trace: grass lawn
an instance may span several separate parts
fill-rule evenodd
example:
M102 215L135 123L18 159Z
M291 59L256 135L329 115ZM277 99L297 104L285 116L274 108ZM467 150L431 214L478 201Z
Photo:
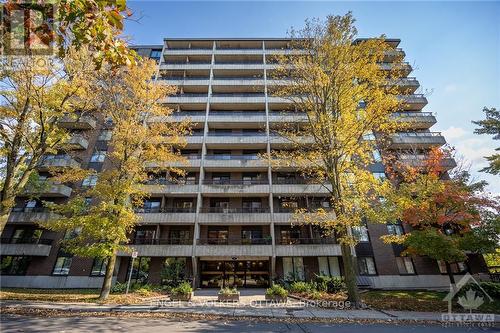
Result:
M446 312L448 308L448 303L442 300L446 296L447 292L423 291L369 291L362 294L362 298L366 304L376 309L387 310L418 311ZM500 313L500 299L494 299L493 302L488 302L486 299L484 304L479 309L480 312L487 313ZM454 302L453 307L453 312L467 312L459 305Z
M22 300L37 301L60 302L75 302L98 303L99 291L98 289L33 289L11 288L2 288L0 291L0 300ZM109 304L139 304L147 301L147 298L158 296L165 296L165 293L153 292L143 293L145 292L131 292L127 295L124 293L112 293L104 303Z

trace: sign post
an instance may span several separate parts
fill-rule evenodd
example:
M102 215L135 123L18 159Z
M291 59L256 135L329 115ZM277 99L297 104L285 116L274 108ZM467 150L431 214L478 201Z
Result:
M131 279L133 268L133 266L135 258L137 258L138 254L138 252L137 251L133 251L131 256L132 258L131 267L130 265L130 270L128 278L126 290L126 294L128 294L130 286Z

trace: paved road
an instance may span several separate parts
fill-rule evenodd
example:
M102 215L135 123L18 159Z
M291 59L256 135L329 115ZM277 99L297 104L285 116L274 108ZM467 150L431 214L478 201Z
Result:
M166 319L135 318L97 317L59 317L51 318L29 317L14 315L2 315L0 329L1 333L14 332L68 332L72 333L83 332L142 332L153 333L157 332L180 333L192 332L209 333L215 332L220 333L269 333L273 332L290 333L395 333L403 332L408 333L455 333L500 332L498 329L445 328L438 326L403 326L379 324L374 325L344 324L303 323L299 324L270 322L222 320L216 321L185 321Z

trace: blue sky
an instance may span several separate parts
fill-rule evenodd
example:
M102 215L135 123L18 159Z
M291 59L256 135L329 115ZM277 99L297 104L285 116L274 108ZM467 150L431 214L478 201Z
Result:
M308 1L249 2L231 1L216 2L132 1L127 1L138 20L126 23L126 33L134 44L161 44L164 37L286 37L290 26L301 27L306 18L317 17L322 18L329 14L337 15L352 11L357 20L357 28L361 37L377 36L381 34L402 40L400 46L406 51L408 61L416 68L411 75L417 77L430 103L422 111L435 112L439 122L431 130L443 132L448 142L456 148L458 155L463 155L469 162L476 178L488 180L492 192L500 193L500 177L476 172L486 164L482 156L490 155L499 144L487 136L479 136L472 134L474 127L470 120L482 119L484 105L500 108L500 2L411 2L407 1L391 2L372 1L368 2Z

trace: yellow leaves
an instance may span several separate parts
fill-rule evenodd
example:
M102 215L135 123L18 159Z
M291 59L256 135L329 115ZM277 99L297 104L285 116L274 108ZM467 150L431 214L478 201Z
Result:
M411 235L409 232L408 234L400 235L384 235L379 238L386 244L397 244L401 245L404 244L405 240Z

